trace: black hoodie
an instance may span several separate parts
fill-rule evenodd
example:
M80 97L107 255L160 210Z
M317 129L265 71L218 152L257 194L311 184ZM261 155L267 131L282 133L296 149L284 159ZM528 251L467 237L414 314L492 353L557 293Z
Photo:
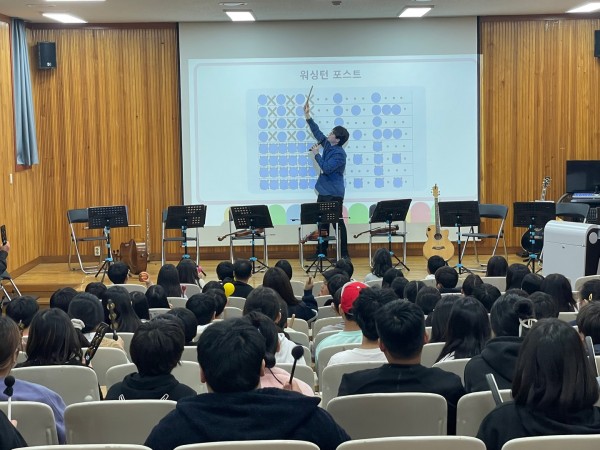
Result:
M265 388L247 392L225 393L210 393L184 399L178 402L176 409L163 418L153 429L145 444L154 450L171 450L184 444L245 440L272 440L281 439L309 441L315 443L322 450L334 450L342 443L351 439L344 430L336 424L331 416L324 410L318 407L319 399L276 388Z
M467 364L465 368L464 377L465 389L467 393L489 390L485 376L488 373L492 373L496 380L499 389L507 389L511 388L515 370L517 357L524 338L505 336L492 339L485 345L480 355L473 357Z
M600 411L599 407L593 407L574 413L563 415L555 411L546 411L542 412L534 410L526 406L517 405L513 401L498 406L486 416L481 425L477 437L485 443L487 450L500 450L505 443L515 438L553 435L600 434Z
M122 395L124 400L153 399L161 399L177 401L182 398L197 395L196 391L186 385L179 383L172 374L149 376L142 376L138 373L133 373L126 376L123 381L111 386L106 396L106 400L120 400Z

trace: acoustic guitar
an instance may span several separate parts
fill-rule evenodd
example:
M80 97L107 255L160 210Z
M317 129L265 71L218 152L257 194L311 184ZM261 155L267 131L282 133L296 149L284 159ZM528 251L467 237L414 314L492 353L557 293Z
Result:
M540 254L543 248L544 229L543 228L534 228L531 234L529 229L526 230L521 239L521 245L524 251L528 254ZM546 197L546 193L551 181L551 177L547 176L543 180L540 201L545 201Z
M440 224L438 199L439 195L439 190L437 184L432 187L432 193L434 198L435 212L435 225L430 225L427 229L427 240L423 247L423 251L424 257L428 259L432 256L436 255L441 257L446 261L450 260L454 254L454 244L449 240L449 230L441 230Z

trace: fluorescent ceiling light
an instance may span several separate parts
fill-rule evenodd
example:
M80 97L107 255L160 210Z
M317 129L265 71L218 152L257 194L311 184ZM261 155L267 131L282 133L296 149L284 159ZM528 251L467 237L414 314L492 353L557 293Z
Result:
M62 2L103 2L106 0L44 0L47 2L55 3Z
M70 14L60 13L43 13L42 15L45 17L64 23L87 23L87 21L71 15Z
M255 21L255 17L253 16L252 11L231 11L225 10L224 12L229 16L232 21Z
M578 7L567 11L567 13L585 13L594 12L600 10L600 3L598 2L591 2Z
M433 7L406 7L399 15L398 17L403 18L416 18L424 16L426 14L431 11Z

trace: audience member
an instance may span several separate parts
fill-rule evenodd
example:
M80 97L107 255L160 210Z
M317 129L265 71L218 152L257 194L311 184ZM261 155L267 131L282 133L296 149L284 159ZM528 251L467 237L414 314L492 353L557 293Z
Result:
M221 319L225 308L227 305L228 300L223 289L208 289L207 291L203 291L203 294L205 294L212 298L215 303L215 319Z
M187 308L177 307L169 310L165 315L170 315L174 316L178 318L182 321L184 327L184 331L185 345L194 345L193 342L197 334L197 330L198 324L195 314Z
M163 287L165 291L167 297L183 297L183 293L179 279L179 274L177 268L172 264L165 264L160 268L157 279L157 284Z
M137 316L142 322L150 320L149 311L149 305L145 294L139 291L130 292L131 303L134 311Z
M7 417L4 413L0 411L0 450L11 450L17 448L23 447L27 447L27 443L25 441L23 437L17 429L13 422L9 421Z
M283 270L274 267L267 270L264 275L263 280L263 286L273 288L287 304L288 312L288 318L293 316L308 321L316 319L318 310L318 306L312 294L304 296L302 300L298 300L295 296L289 279Z
M472 273L465 278L462 284L461 289L461 293L466 296L472 296L474 288L483 284L483 282L480 276Z
M49 303L51 308L59 308L65 312L68 312L69 303L72 299L77 293L77 291L70 287L66 287L57 290L51 295Z
M390 253L387 249L383 248L378 248L373 257L372 263L372 267L371 272L366 275L365 279L365 283L371 281L381 280L384 276L385 272L393 267L392 261Z
M529 273L524 276L520 287L530 295L535 292L540 291L541 285L544 279L544 277L536 273Z
M496 287L492 285L487 283L483 283L482 285L476 286L473 290L473 296L479 300L484 306L489 313L494 303L501 295L500 290Z
M436 286L440 293L460 293L460 289L456 288L459 278L458 272L454 268L447 266L445 266L438 269L435 273L435 278Z
M232 262L228 261L222 261L217 265L216 270L216 274L219 281L223 282L226 280L234 280L234 266Z
M126 284L129 272L128 266L124 262L118 261L110 265L107 271L107 275L110 281L114 284Z
M400 277L404 277L402 271L396 268L391 268L386 271L383 276L382 279L381 287L384 288L390 288L392 283L395 278Z
M342 258L336 261L335 268L341 270L345 272L350 280L352 280L352 278L354 271L354 267L350 259L348 258Z
M323 283L320 290L319 294L320 296L329 295L333 296L334 293L342 286L346 283L350 281L350 277L346 272L341 269L333 268L335 269L329 269L322 273L323 279ZM333 279L334 283L330 285L330 284ZM309 292L304 292L306 296ZM347 261L346 259L343 261Z
M246 298L253 288L248 282L252 275L252 265L249 260L244 260L240 259L235 261L234 266L234 272L235 278L234 285L235 289L232 296Z
M506 259L502 256L492 256L488 261L486 269L486 277L506 277L508 268L508 263Z
M82 325L81 332L84 338L88 343L92 341L98 327L103 321L102 302L92 294L88 293L78 293L70 303L68 314L71 319L75 319L81 321ZM123 340L119 337L115 341L110 334L106 334L100 342L100 347L110 347L124 349L125 345Z
M535 318L538 320L546 318L558 318L559 312L558 304L550 295L543 292L537 291L531 294L528 298L532 301L534 308Z
M427 261L427 269L428 275L424 279L435 279L435 274L438 269L447 265L446 261L442 257L437 255L432 255Z
M187 258L183 258L177 265L177 270L179 279L179 283L190 284L196 285L201 288L204 286L205 282L201 277L202 273L202 269L198 266L194 260Z
M577 324L579 334L585 339L585 337L590 336L592 340L594 348L594 352L596 355L600 355L600 302L596 302L594 301L582 307L577 316L576 324Z
M5 309L6 315L12 319L17 324L23 339L23 344L25 344L29 333L29 328L34 316L39 310L39 306L35 298L31 296L22 296L14 298L7 304Z
M128 290L118 286L112 286L103 295L102 300L102 304L105 311L105 322L114 326L114 329L119 332L125 332L134 333L141 324L141 321L135 313L131 304L131 300ZM115 321L111 320L108 306L110 301L112 301L114 306Z
M531 273L529 269L525 264L516 263L509 266L506 272L506 282L505 291L512 289L521 289L522 281L526 274Z
M86 285L85 292L91 294L95 296L99 299L103 296L102 295L107 289L106 285L103 284L105 283L99 282L91 282Z
M216 304L212 296L206 293L201 293L199 294L195 294L187 300L185 307L193 313L198 324L197 329L196 336L201 335L207 327L211 325L216 316Z
M390 286L391 288L399 299L403 299L405 298L404 294L406 285L409 283L409 280L404 277L396 277L392 282Z
M457 294L449 294L441 297L431 314L431 334L429 338L429 343L442 342L446 342L447 329L448 321L454 302L463 297Z
M274 267L277 267L283 270L286 274L290 280L292 280L293 274L292 266L291 265L288 260L283 259L278 261L277 261Z
M169 304L165 290L161 285L152 285L147 289L145 294L148 304L149 308L170 308L170 304Z
M576 302L574 298L573 298L571 285L568 279L563 274L550 274L544 278L541 284L540 291L549 294L554 298L558 305L560 312L571 312L575 311Z
M441 299L441 295L438 289L434 287L426 286L418 291L415 304L420 307L423 311L426 316L430 315L438 301ZM431 322L431 319L428 321Z
M580 297L582 302L590 302L600 300L600 280L594 279L586 282L581 286L580 291Z
M422 281L417 281L413 280L408 282L405 287L404 292L404 298L410 302L415 304L417 295L420 289L424 288L427 285Z

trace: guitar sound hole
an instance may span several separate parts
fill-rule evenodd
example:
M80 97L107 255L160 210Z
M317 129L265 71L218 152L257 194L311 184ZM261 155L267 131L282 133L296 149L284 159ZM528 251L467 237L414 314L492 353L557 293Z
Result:
M434 236L436 240L438 240L442 239L442 235L440 233L436 233Z

